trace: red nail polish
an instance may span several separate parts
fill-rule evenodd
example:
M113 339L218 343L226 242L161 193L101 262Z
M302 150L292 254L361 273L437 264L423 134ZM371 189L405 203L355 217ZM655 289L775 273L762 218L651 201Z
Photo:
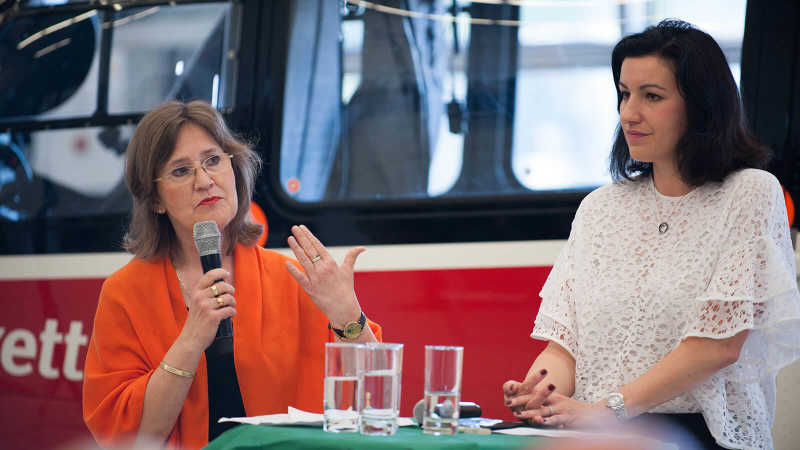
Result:
M550 391L554 391L556 388L553 384L549 384L548 386L548 390Z
M542 369L540 372L541 375L544 376L547 374L547 370L546 369Z

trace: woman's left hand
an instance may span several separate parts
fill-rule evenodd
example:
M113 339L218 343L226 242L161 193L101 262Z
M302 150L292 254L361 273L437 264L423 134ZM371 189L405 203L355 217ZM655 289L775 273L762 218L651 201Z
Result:
M305 225L291 227L292 236L288 237L288 244L294 253L297 260L304 269L305 273L289 262L286 263L287 269L292 276L309 295L313 301L328 318L334 327L341 328L346 324L359 318L361 310L354 291L354 266L358 255L366 250L362 247L353 248L347 253L340 267L322 244L310 231Z
M552 393L540 408L520 411L514 413L515 417L521 420L530 420L537 424L550 427L567 428L593 428L609 424L613 424L617 421L612 411L601 403L585 403L557 393Z

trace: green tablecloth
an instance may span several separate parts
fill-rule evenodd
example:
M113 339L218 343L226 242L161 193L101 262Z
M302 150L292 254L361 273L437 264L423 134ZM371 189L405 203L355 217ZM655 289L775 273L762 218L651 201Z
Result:
M425 435L418 427L401 427L394 436L363 436L357 433L326 433L321 428L300 426L287 426L241 425L224 433L207 446L206 450L241 449L366 449L376 448L399 449L484 449L503 450L531 448L548 440L540 437L523 437L498 434L480 435L459 433L453 436L437 436Z

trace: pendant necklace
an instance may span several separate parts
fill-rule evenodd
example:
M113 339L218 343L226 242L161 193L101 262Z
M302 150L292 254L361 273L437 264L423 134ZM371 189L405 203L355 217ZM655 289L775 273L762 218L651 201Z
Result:
M651 175L651 186L657 215L656 218L660 223L658 225L658 231L660 235L666 234L670 228L669 219L671 219L672 214L675 210L680 211L685 199L693 193L695 189L675 200L658 192L657 191L654 181ZM658 197L665 197L671 200L672 204L670 207L669 214L666 215L662 214L661 207L661 203L662 199Z

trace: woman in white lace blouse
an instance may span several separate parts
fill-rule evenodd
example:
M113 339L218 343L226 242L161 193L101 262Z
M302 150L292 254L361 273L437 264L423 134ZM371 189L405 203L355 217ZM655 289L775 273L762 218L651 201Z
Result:
M669 20L621 40L612 51L612 70L617 89L620 124L611 157L611 170L616 182L590 193L579 206L568 241L541 292L542 302L531 337L550 341L533 363L523 382L509 381L503 385L506 404L516 416L546 426L579 426L601 420L628 421L646 413L649 418L659 413L693 433L706 447L772 448L771 431L775 407L775 376L778 369L798 358L800 347L800 304L785 206L779 183L770 173L757 169L765 164L768 153L751 138L745 128L737 88L721 49L709 35L682 21Z

